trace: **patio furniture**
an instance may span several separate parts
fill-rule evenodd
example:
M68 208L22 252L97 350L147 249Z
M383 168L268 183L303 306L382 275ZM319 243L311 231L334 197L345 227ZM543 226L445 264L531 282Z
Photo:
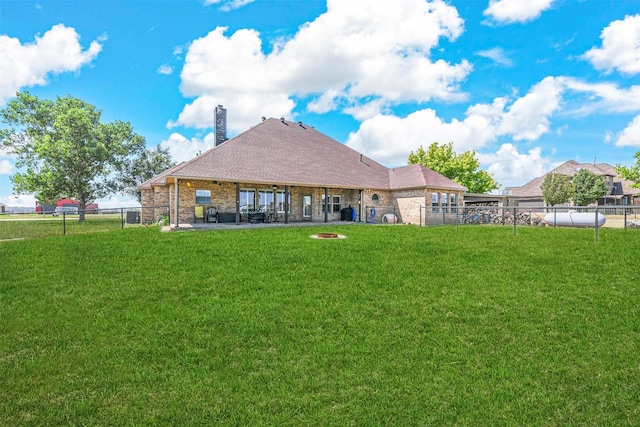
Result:
M218 212L216 208L215 207L211 207L207 209L206 214L206 221L207 223L212 222L217 223L218 221Z
M204 224L205 220L204 206L195 206L194 215L194 223L195 223L199 220L201 220Z

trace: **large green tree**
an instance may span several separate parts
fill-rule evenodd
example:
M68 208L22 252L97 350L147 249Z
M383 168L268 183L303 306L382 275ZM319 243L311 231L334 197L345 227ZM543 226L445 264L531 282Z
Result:
M495 181L487 171L479 169L480 164L476 157L475 151L466 151L461 154L457 154L453 149L453 142L441 145L435 142L430 145L426 151L421 145L415 154L413 151L409 154L408 161L409 164L421 164L466 187L468 192L482 194L499 188L499 184Z
M572 198L575 192L574 187L569 176L558 173L550 173L545 176L541 187L543 198L548 205L553 206L567 202Z
M115 176L133 159L145 149L145 139L134 133L129 122L117 121L105 124L100 121L101 113L96 107L77 98L69 96L48 100L40 99L26 91L19 93L0 113L0 118L6 127L0 130L0 144L17 157L16 167L20 171L11 177L16 194L35 193L40 203L53 203L60 198L74 198L80 203L80 221L84 220L84 208L97 199L115 193L120 186Z
M134 197L140 202L141 200L141 193L137 186L148 180L174 166L175 164L171 159L168 149L162 149L159 145L154 148L143 151L140 156L134 159L126 165L118 174L119 191L123 194Z
M636 160L634 166L628 167L617 165L616 168L617 173L624 179L630 181L634 182L633 187L640 188L640 151L637 151L634 156Z
M586 206L594 202L606 194L608 187L603 177L592 172L586 169L581 169L573 176L574 193L573 200L577 206Z

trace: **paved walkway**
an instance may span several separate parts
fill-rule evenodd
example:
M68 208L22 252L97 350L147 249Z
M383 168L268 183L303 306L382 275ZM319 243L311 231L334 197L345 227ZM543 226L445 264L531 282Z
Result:
M270 228L308 227L317 226L324 226L328 227L350 225L358 225L367 224L362 222L342 221L320 222L304 222L290 222L288 225L282 222L260 223L256 223L242 222L238 224L232 223L209 223L181 224L180 223L176 229L175 224L162 227L162 231L187 231L210 230L228 230L247 229Z

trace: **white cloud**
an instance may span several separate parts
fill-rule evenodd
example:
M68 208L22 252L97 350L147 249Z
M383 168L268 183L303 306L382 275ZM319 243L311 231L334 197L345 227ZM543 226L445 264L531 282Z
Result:
M617 20L610 23L601 33L602 44L601 48L593 48L584 54L584 58L590 61L595 68L609 73L617 69L620 72L626 74L635 74L640 73L640 15L627 16L622 20Z
M482 13L486 16L488 16L498 23L506 24L519 22L521 23L533 20L539 17L542 12L550 8L554 0L490 0L489 7Z
M625 146L640 147L640 116L636 116L628 125L623 131L618 134L615 144L617 146Z
M36 200L34 195L13 195L6 197L0 197L0 203L7 205L5 206L24 208L30 208L35 210L36 204Z
M560 78L548 77L533 87L529 93L523 97L516 100L502 119L501 123L497 130L497 135L513 135L514 140L535 140L545 133L549 131L550 122L550 118L560 107L564 79Z
M532 148L526 153L520 153L515 145L507 143L502 145L496 153L490 154L477 153L477 158L483 165L487 165L485 168L502 187L517 186L529 181L533 177L541 176L547 172L551 159L542 157L542 149L539 147Z
M517 140L536 140L542 135L548 132L550 127L550 117L559 109L563 85L563 78L548 77L533 87L527 94L511 103L508 97L495 98L491 104L474 104L467 109L464 120L452 119L449 123L437 116L436 111L431 109L419 110L403 118L392 115L379 114L364 120L357 131L350 134L347 145L389 166L397 166L406 164L409 153L421 146L426 147L434 142L444 143L453 142L455 151L479 150L503 135Z
M109 198L104 198L96 200L95 203L97 203L100 210L105 209L131 208L141 206L137 200L128 197L118 196L114 196Z
M445 143L454 142L454 150L459 152L479 148L495 138L495 124L490 114L486 115L479 114L472 109L468 110L466 118L462 121L454 119L450 122L445 122L431 109L425 109L414 112L405 118L389 115L378 115L364 121L356 132L351 133L346 144L352 148L365 154L388 166L398 166L406 164L410 152L415 150L422 146L426 148L433 142ZM491 110L492 106L486 106L486 111Z
M348 1L328 0L326 12L313 21L302 26L291 39L277 41L268 55L263 52L261 36L256 30L244 29L226 36L226 28L220 27L190 44L181 75L181 91L187 97L209 97L229 108L229 118L241 113L254 119L263 116L289 116L301 98L310 97L309 111L324 112L343 107L355 113L375 109L379 112L385 105L406 102L424 102L434 99L449 101L463 100L466 96L459 92L459 85L473 68L466 60L453 64L431 58L431 52L443 37L453 40L462 33L463 23L455 8L441 1L407 0L386 1L358 0ZM184 112L173 125L193 126L195 122L186 122L187 117L209 117L210 111L200 113ZM241 99L244 106L254 109L241 112L230 107L235 99ZM195 102L186 108L193 109L208 106L209 102ZM198 122L195 127L210 127L208 123Z
M83 50L79 42L80 37L73 28L59 24L54 26L42 36L36 36L34 42L22 44L18 39L4 35L0 35L0 73L3 77L0 81L0 105L4 105L20 88L47 84L49 75L78 70L83 66L92 62L102 49L102 45L97 41L93 41L87 50Z
M640 111L640 85L632 86L627 89L623 89L612 83L589 83L573 78L565 78L563 81L565 88L577 93L582 93L586 95L586 99L573 100L579 105L570 113L586 115L598 110L602 110L610 112L619 112Z
M159 74L166 75L170 75L173 73L173 69L170 65L164 64L159 67L158 66L157 73Z
M256 0L205 0L205 5L222 4L219 10L226 11L230 11L242 7L255 1Z
M0 160L0 175L8 175L12 173L13 173L14 167L12 163L8 160Z
M490 59L499 64L508 67L513 67L513 62L506 54L502 48L497 47L494 48L477 52L477 55Z
M215 133L208 133L203 140L196 138L189 139L178 133L172 133L168 139L161 142L160 147L168 150L173 161L177 163L190 160L200 153L209 150L215 146Z

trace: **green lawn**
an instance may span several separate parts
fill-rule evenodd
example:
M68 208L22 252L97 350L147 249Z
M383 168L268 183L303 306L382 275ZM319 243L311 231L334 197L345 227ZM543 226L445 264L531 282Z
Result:
M162 233L156 228L136 228L100 233L0 242L0 425L337 425L488 425L584 426L637 425L640 419L640 288L638 277L639 234L633 230L601 229L599 243L594 243L593 230L519 227L516 237L510 227L473 227L353 226ZM310 234L330 230L348 236L343 240L310 240Z
M22 214L16 215L4 214L0 216L0 240L11 239L37 238L61 235L91 233L99 231L117 230L122 228L122 218L120 214L99 214L101 215L87 214L84 221L80 223L78 215L54 216L50 215ZM136 225L127 225L127 227L138 226Z

